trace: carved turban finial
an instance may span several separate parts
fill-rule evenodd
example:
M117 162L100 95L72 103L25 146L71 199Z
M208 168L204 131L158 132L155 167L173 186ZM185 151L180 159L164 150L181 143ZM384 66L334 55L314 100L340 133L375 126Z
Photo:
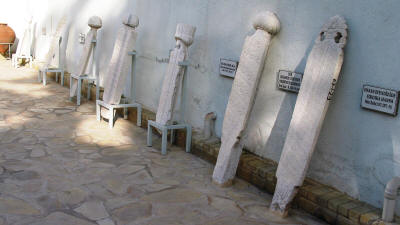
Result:
M98 29L102 27L102 21L100 17L97 16L93 16L89 18L88 24L91 28Z
M264 30L273 35L274 34L278 33L280 29L280 22L276 14L269 11L264 11L266 12L262 12L256 15L253 22L253 27L256 29L260 29Z
M124 24L130 27L135 28L139 26L139 18L135 15L133 15L129 14L127 18L124 21L123 19L123 24Z

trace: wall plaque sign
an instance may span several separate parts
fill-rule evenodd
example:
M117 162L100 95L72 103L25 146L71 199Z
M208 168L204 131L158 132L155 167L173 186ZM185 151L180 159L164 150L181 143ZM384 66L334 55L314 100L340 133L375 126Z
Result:
M364 85L363 88L361 107L367 109L371 110L385 113L394 116L396 116L398 112L399 92L394 90L386 89L372 86L368 85Z
M277 85L279 89L297 93L299 92L303 76L303 74L292 72L290 71L280 70L278 73Z
M238 65L238 62L236 61L224 59L220 59L220 69L219 67L220 73L221 75L230 77L234 78L235 76Z

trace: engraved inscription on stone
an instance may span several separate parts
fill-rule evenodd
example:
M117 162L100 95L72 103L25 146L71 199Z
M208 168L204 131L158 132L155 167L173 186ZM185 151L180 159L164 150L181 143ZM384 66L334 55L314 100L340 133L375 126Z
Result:
M395 116L396 116L398 112L399 92L394 90L386 89L367 85L363 85L363 90L361 106L363 108L372 110L389 114Z
M239 62L230 60L224 59L220 59L220 73L221 75L230 77L234 78L235 76L238 64L238 63Z
M281 69L278 73L278 77L277 84L278 88L284 90L297 93L299 92L303 76L303 74L293 72L282 70Z

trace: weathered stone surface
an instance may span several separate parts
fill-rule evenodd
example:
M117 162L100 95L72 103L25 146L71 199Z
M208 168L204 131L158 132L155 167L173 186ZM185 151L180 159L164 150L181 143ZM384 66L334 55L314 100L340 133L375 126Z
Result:
M0 214L7 215L7 214L18 215L39 215L42 213L41 212L30 204L24 201L18 199L1 197L0 200Z
M249 220L244 220L232 217L226 217L228 218L223 218L213 219L203 224L206 225L223 225L227 224L232 225L264 225L265 223L257 221ZM273 225L272 222L271 225Z
M97 221L97 224L100 225L115 225L115 223L109 218L108 218L101 220Z
M94 201L89 201L91 202L86 202L79 207L74 209L74 211L79 213L83 215L91 220L99 220L104 219L109 217L108 213L105 208L102 202Z
M43 208L51 212L65 209L65 206L56 198L50 195L44 195L38 198L37 198L36 202Z
M13 174L12 178L23 181L26 180L30 180L39 178L40 176L37 172L33 171L22 171L18 172L14 174Z
M125 175L134 173L144 169L145 167L146 166L138 165L123 165L119 166L119 167L115 169L115 173L116 172L120 174L125 174Z
M38 149L33 149L30 155L30 157L34 158L38 157L42 157L46 155L44 154L46 154L44 150Z
M16 160L7 160L6 162L2 163L2 167L10 171L21 171L26 169L33 165L32 164L24 161Z
M107 209L112 210L119 208L125 205L132 203L137 201L129 198L123 197L117 197L115 198L110 198L106 200L105 207L106 205Z
M145 171L143 170L127 177L126 179L129 183L134 184L139 184L137 185L153 183L153 181L150 175Z
M97 41L97 31L101 28L102 24L100 17L94 16L89 19L88 24L91 30L87 33L86 38L85 44L80 58L79 63L76 69L75 74L80 76L87 75L88 69L88 65L90 57L93 53L93 49L95 44L97 43L93 43L93 41ZM70 97L74 97L76 95L77 91L78 82L74 78L70 91ZM96 71L91 71L94 72Z
M80 203L84 201L88 196L88 192L83 190L79 188L74 188L69 190L57 193L57 196L58 200L64 204L69 205L75 205Z
M177 65L181 62L185 61L188 57L188 48L193 42L194 36L196 29L195 27L190 25L184 24L178 24L175 36L176 41L176 45L170 55L169 63L165 74L163 83L158 107L156 117L156 122L161 124L166 125L172 121L176 100L176 96L178 92L182 87L182 83L184 72L184 67Z
M54 224L61 225L70 225L74 224L78 225L95 225L95 224L85 220L80 219L76 217L60 212L56 212L51 214L41 221L33 224L31 225L56 225Z
M126 205L113 211L112 214L118 224L126 224L136 221L134 220L150 217L152 213L152 205L149 203L137 202L139 203L134 203Z
M308 58L301 87L299 93L279 163L276 175L278 179L271 207L271 209L284 215L287 213L288 206L296 194L299 188L303 183L319 134L322 125L330 102L333 96L336 83L338 79L343 61L344 53L343 49L347 40L347 27L346 22L341 16L334 16L323 27Z
M104 187L108 189L111 192L117 195L120 195L126 193L127 187L128 186L124 185L123 181L117 178L111 178L103 181L103 183Z
M161 184L150 184L148 185L147 185L143 188L147 191L146 192L152 193L153 192L157 192L171 188L173 187L171 185Z
M139 21L137 16L129 15L128 19L122 23L125 24L120 28L118 32L116 41L114 45L114 49L108 68L106 76L103 99L106 103L111 104L119 104L129 72L130 66L130 61L131 56L128 55L128 52L135 50L136 39L138 34L135 29L139 25Z
M173 189L167 190L160 192L154 193L143 197L142 199L143 201L147 201L161 203L179 203L190 202L198 200L203 194L199 192L193 190L181 188L177 188L179 189Z
M242 151L244 135L243 133L247 125L247 121L252 109L258 85L263 69L270 42L273 35L279 31L280 27L280 23L275 14L267 11L262 13L257 16L253 24L256 31L253 35L246 38L241 55L237 72L233 84L227 107L225 113L222 130L221 146L213 175L213 181L222 186L230 184L235 175L236 171Z
M218 210L225 211L227 211L236 215L241 215L242 213L242 211L235 202L229 199L217 197L209 197L209 201L211 206Z
M87 156L88 159L98 159L103 157L101 155L97 153L94 153Z

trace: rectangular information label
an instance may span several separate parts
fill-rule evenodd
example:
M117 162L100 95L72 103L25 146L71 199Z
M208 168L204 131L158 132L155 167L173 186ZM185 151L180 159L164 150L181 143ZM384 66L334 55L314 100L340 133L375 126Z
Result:
M361 107L367 109L385 113L394 116L396 116L398 112L399 92L394 90L386 89L372 86L368 85L364 85L363 88Z
M282 70L281 69L278 73L278 77L277 84L278 88L284 90L297 93L299 92L302 80L303 74L293 72Z
M219 67L220 73L221 75L230 77L234 78L235 76L238 64L238 62L236 61L224 59L220 59L220 69Z

